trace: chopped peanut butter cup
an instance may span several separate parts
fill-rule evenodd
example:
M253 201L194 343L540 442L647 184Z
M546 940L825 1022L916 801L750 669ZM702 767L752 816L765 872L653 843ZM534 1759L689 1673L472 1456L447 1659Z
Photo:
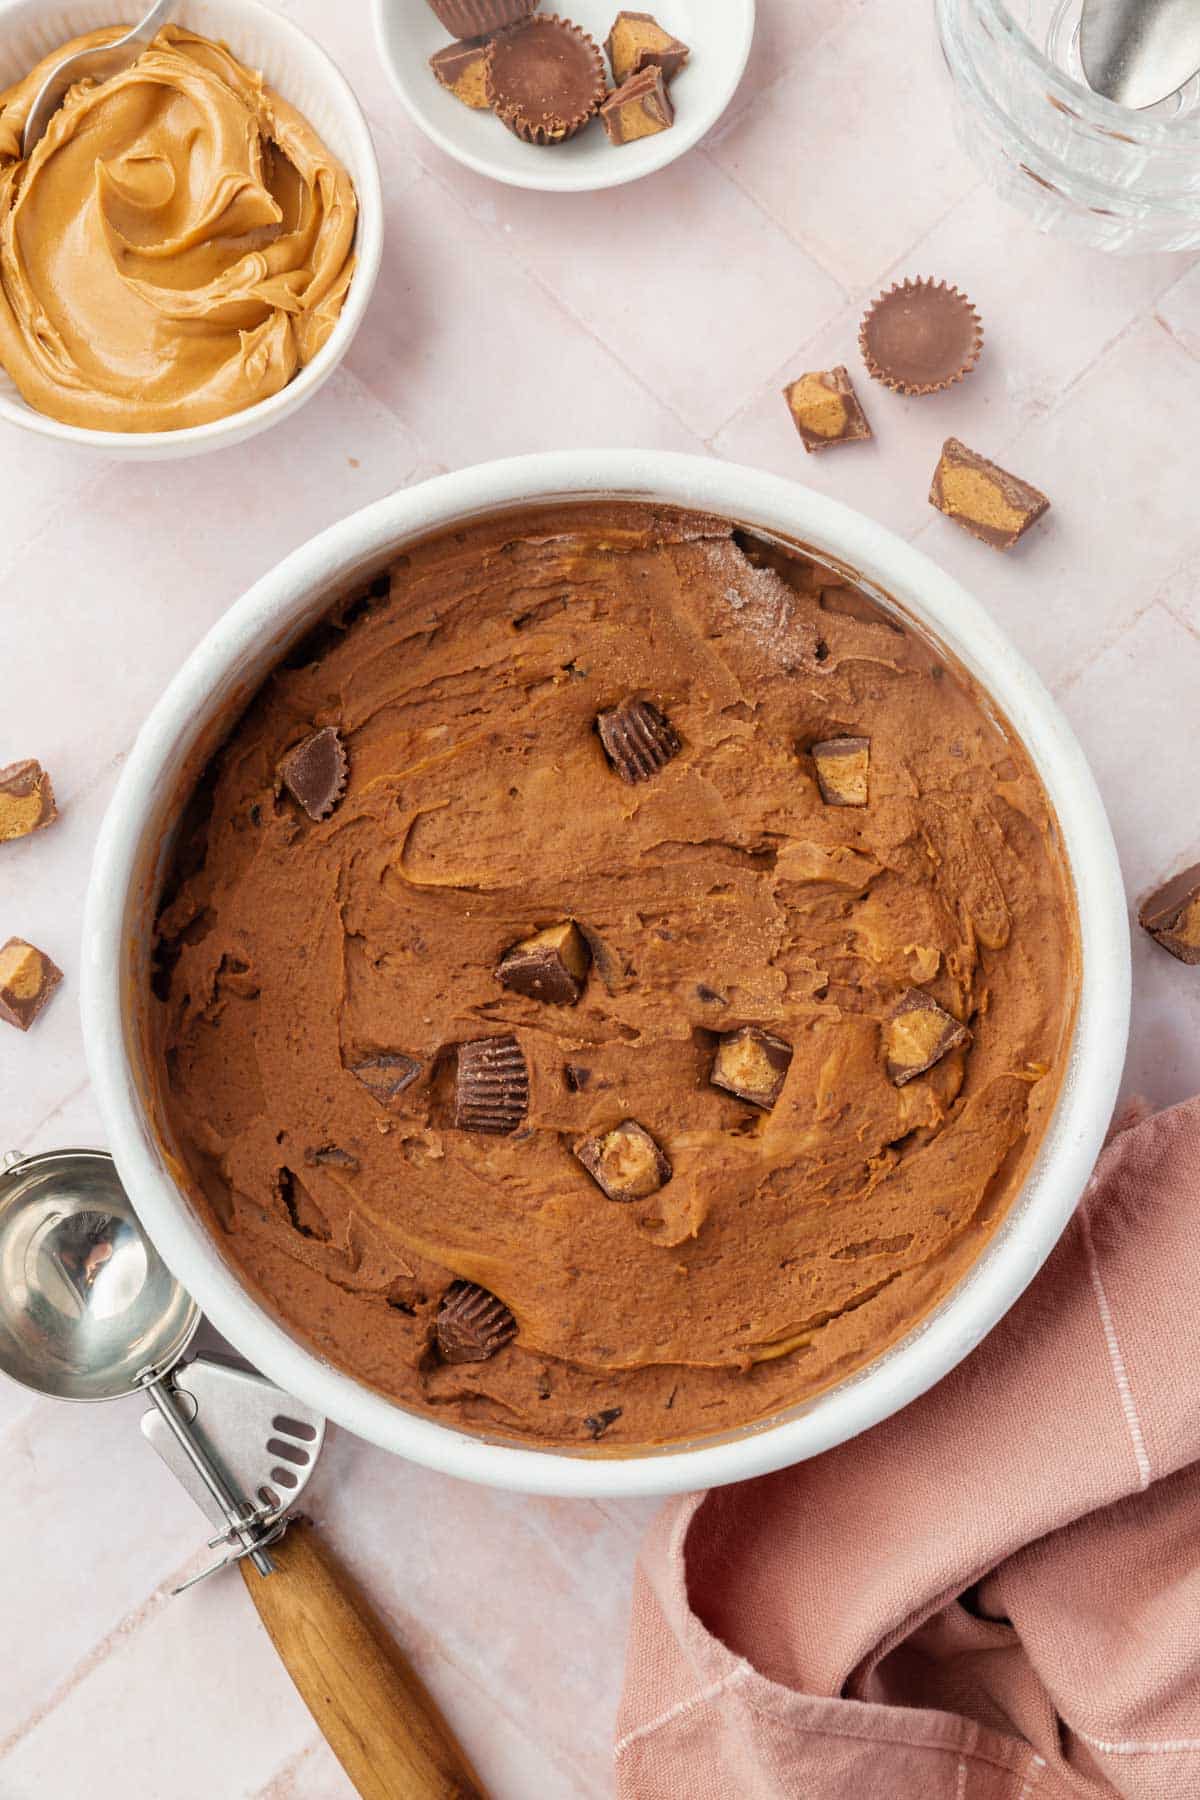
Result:
M846 368L840 365L830 370L805 372L783 390L797 430L808 453L841 443L871 439L872 433Z
M444 1361L451 1365L487 1361L516 1337L517 1327L513 1314L496 1296L476 1284L460 1280L453 1283L443 1296L435 1321L438 1348Z
M860 348L870 375L888 387L910 397L938 392L959 381L976 365L983 346L982 324L971 302L951 285L923 278L895 284L876 299L862 320L859 336Z
M455 1096L455 1124L458 1129L496 1135L509 1135L518 1128L527 1116L530 1092L528 1068L519 1044L511 1034L466 1042L458 1050Z
M624 10L617 15L605 45L616 83L620 86L649 67L658 66L667 82L674 78L686 64L690 53L689 47L662 27L650 13Z
M555 15L537 14L502 32L494 39L487 65L487 98L502 122L525 142L542 145L564 142L581 130L598 110L606 94L603 59L596 43L576 25Z
M486 35L525 19L536 9L540 0L428 0L431 9L449 33L458 40Z
M1139 923L1161 947L1181 962L1191 965L1200 964L1200 862L1184 869L1149 897L1139 908Z
M970 534L998 550L1009 550L1050 508L1050 500L1035 487L1008 472L952 437L945 441L929 494L930 503Z
M536 1000L553 1005L573 1005L582 995L592 955L585 938L573 920L547 929L513 946L502 958L496 970L497 978L503 986Z
M26 1032L45 1008L63 979L63 974L47 955L23 939L11 938L0 950L0 1020Z
M610 94L600 108L600 118L610 141L615 145L630 143L669 129L674 124L675 114L662 70L651 64Z
M710 1078L713 1085L724 1089L739 1098L766 1110L773 1108L781 1094L793 1056L792 1047L786 1041L755 1026L747 1026L722 1037L718 1046Z
M909 988L901 997L883 1028L887 1073L896 1086L901 1086L928 1071L950 1051L968 1045L972 1040L971 1032L921 989Z
M490 40L478 39L449 45L435 53L429 60L429 65L439 83L467 106L476 110L487 110L490 104L487 94L487 62L490 51Z
M421 1069L420 1062L404 1053L382 1053L349 1066L349 1070L378 1102L386 1105L403 1093L416 1079Z
M869 801L870 738L853 736L827 740L813 745L810 750L822 799L827 806L865 807Z
M283 758L278 771L282 784L312 820L320 822L332 812L344 792L348 770L347 759L337 728L330 726L321 729L301 742Z
M0 769L0 843L20 839L52 824L58 816L51 780L36 759L26 759Z
M596 724L603 746L613 768L624 781L631 784L650 779L661 771L680 752L682 745L669 720L651 701L630 698L613 709L599 713Z
M646 1198L661 1189L671 1179L672 1169L668 1158L650 1134L635 1120L627 1119L610 1131L581 1140L574 1147L574 1154L610 1200L630 1202Z

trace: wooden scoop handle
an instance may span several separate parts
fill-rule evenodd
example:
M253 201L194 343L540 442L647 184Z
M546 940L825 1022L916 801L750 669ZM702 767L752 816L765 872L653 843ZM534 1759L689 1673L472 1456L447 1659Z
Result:
M283 1663L362 1800L486 1800L486 1793L429 1694L344 1570L332 1558L309 1523L299 1519L270 1551L277 1572L264 1578L243 1561L241 1566L248 1590Z

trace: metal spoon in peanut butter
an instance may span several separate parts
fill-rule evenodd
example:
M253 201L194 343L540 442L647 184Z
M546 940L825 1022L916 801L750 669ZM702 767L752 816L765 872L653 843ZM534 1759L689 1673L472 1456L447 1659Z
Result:
M63 46L0 97L0 361L29 405L67 424L133 434L197 426L241 411L281 390L329 339L353 275L357 207L351 179L302 116L223 46L168 25L129 69L98 85L84 81L72 88L27 160L21 152L25 120L47 75L68 53L113 42L122 28L94 32Z

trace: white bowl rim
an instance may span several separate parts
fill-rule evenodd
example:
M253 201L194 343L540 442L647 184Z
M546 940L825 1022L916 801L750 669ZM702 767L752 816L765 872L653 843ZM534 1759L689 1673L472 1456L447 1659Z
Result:
M688 153L723 117L733 100L747 65L755 31L757 0L740 0L744 10L742 34L727 64L727 77L718 106L691 119L677 117L671 131L658 134L654 152L633 166L613 157L613 167L597 174L579 173L579 165L556 164L551 151L542 165L531 161L526 174L502 166L464 146L419 110L398 74L387 38L386 11L397 0L372 0L376 44L390 84L414 123L431 142L459 163L492 180L533 191L578 193L607 190L653 175Z
M125 765L101 831L87 900L82 981L83 1029L92 1079L122 1179L161 1255L225 1336L271 1379L339 1424L381 1447L449 1475L522 1492L600 1498L683 1492L760 1475L816 1455L892 1415L932 1386L980 1341L1021 1294L1058 1240L1084 1190L1109 1125L1123 1066L1130 1010L1130 943L1123 885L1110 827L1090 769L1067 722L1040 682L980 604L924 554L872 520L800 484L742 466L676 453L616 451L542 453L480 465L396 493L335 524L287 557L235 603L190 656L148 718ZM303 1346L242 1287L152 1149L125 1050L124 973L139 852L165 768L200 737L221 674L303 612L316 593L333 594L348 571L380 564L394 548L464 519L541 499L569 501L597 496L652 499L705 511L793 537L850 565L916 615L984 682L1039 768L1055 808L1075 883L1081 943L1081 979L1075 1035L1057 1108L1021 1194L974 1267L939 1306L880 1359L787 1418L729 1439L623 1458L584 1457L480 1439L399 1407Z
M67 424L0 393L0 421L73 446L135 461L196 454L247 440L291 415L322 387L343 360L366 313L381 265L384 229L384 202L378 157L365 113L345 74L319 42L288 16L259 0L224 0L262 22L284 39L290 38L324 63L330 87L342 112L345 130L355 145L353 176L358 203L358 224L355 242L356 268L334 330L313 360L277 393L241 411L204 424L160 431L127 433ZM36 14L44 0L12 0L0 10L0 32L8 31L22 14Z

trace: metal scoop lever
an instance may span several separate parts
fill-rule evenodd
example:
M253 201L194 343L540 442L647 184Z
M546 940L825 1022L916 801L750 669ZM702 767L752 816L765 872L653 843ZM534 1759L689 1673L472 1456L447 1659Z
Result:
M1079 49L1086 80L1096 93L1134 110L1148 109L1175 94L1200 71L1200 0L1084 0L1079 39Z

